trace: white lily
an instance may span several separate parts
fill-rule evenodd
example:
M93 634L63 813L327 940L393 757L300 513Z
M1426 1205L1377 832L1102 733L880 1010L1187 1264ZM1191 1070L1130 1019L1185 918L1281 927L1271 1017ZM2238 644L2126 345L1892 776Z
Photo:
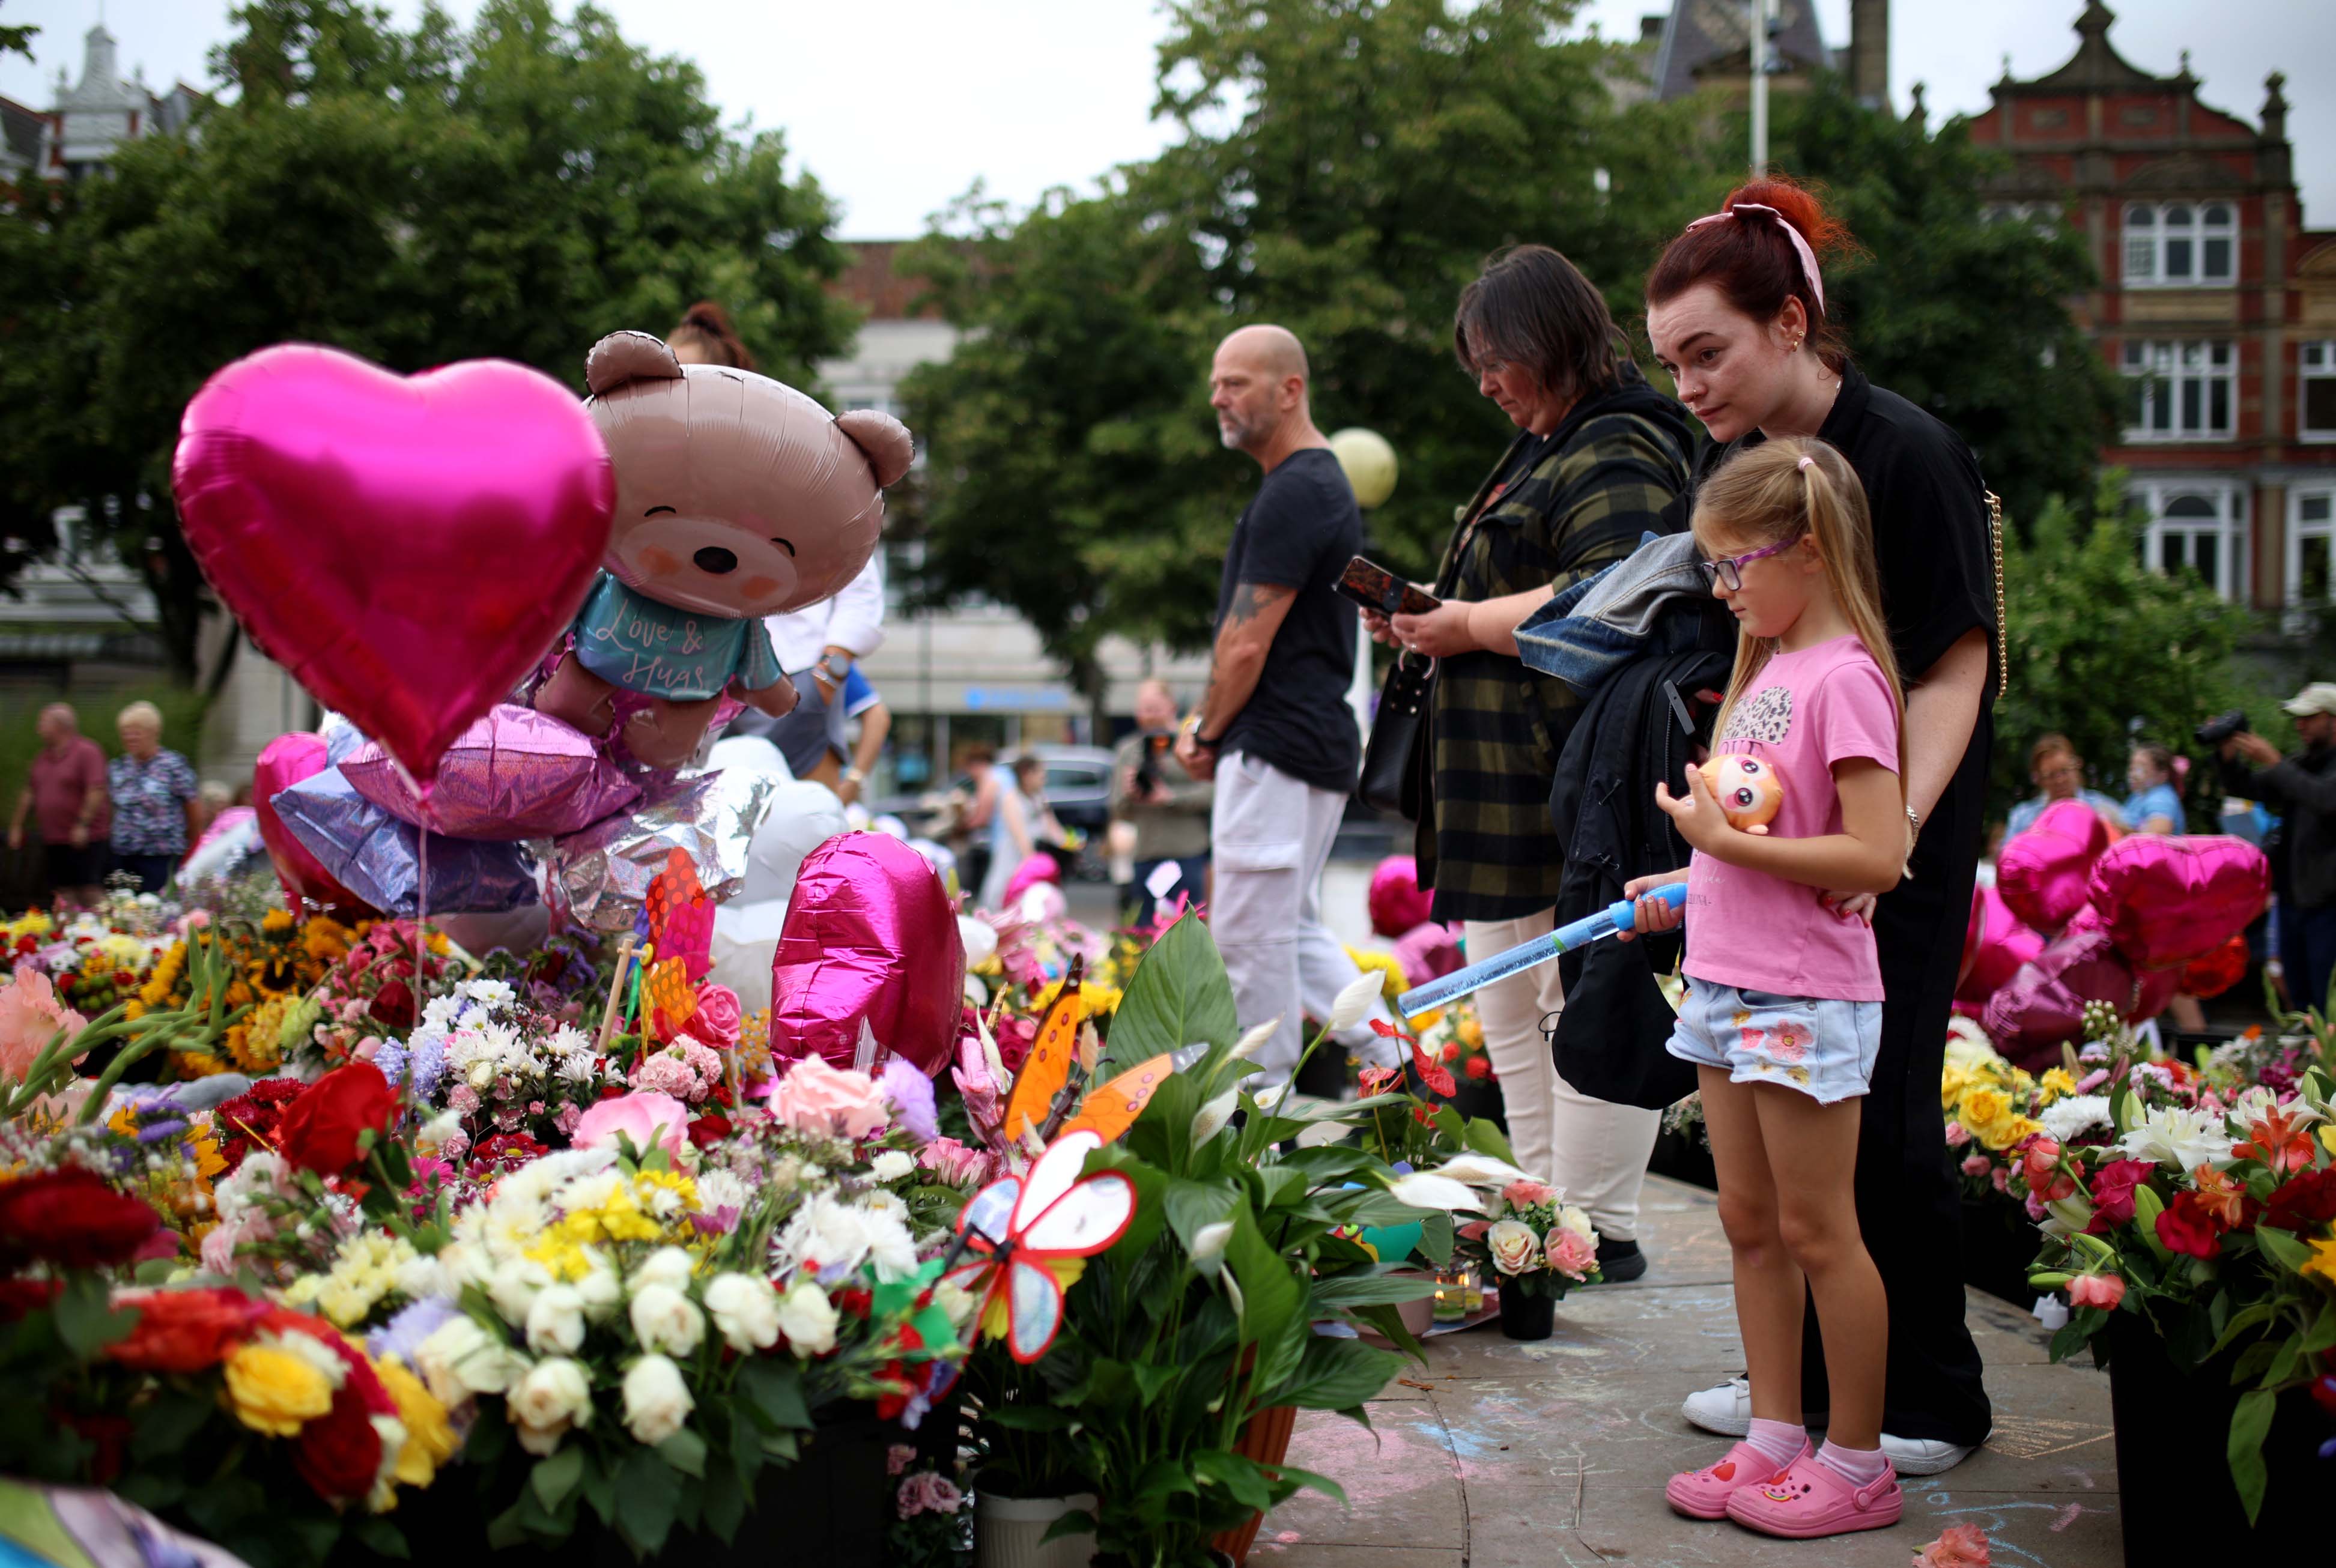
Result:
M1398 1177L1389 1184L1389 1191L1402 1203L1411 1207L1445 1211L1481 1211L1482 1206L1475 1193L1466 1185L1447 1176L1433 1173L1415 1172Z
M1247 1059L1264 1045L1279 1028L1281 1019L1278 1017L1252 1027L1244 1034L1231 1049L1231 1056L1233 1059Z
M1204 1226L1195 1232L1191 1245L1190 1259L1196 1269L1212 1265L1222 1256L1233 1230L1233 1224L1229 1221L1212 1223Z
M1300 1149L1326 1146L1338 1142L1346 1135L1347 1128L1343 1122L1336 1119L1319 1119L1312 1122L1297 1135L1294 1142Z
M1446 1161L1432 1173L1475 1185L1505 1186L1514 1182L1529 1179L1523 1171L1504 1162L1480 1154L1464 1154Z
M1197 1147L1216 1135L1228 1123L1237 1105L1239 1090L1235 1088L1226 1091L1204 1104L1194 1115L1191 1126L1191 1143Z
M1290 1081L1283 1082L1260 1090L1254 1096L1255 1101L1260 1110L1272 1110L1281 1103L1290 1092Z
M1383 979L1377 971L1365 971L1338 991L1326 1026L1327 1031L1334 1037L1359 1024L1370 1014L1373 1001L1383 991Z

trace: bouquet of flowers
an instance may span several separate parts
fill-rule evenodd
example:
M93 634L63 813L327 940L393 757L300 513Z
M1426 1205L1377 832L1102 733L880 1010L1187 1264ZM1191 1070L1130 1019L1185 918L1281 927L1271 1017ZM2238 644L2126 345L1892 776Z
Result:
M2096 1105L2105 1115L2107 1100L2090 1093L2107 1081L2107 1069L2096 1064L2086 1067L2083 1080L2063 1066L2035 1076L1997 1054L1984 1031L1970 1018L1951 1018L1941 1089L1942 1108L1947 1114L1946 1140L1956 1154L1967 1196L2009 1193L2008 1183L2029 1141L2054 1126L2059 1142L2068 1142L2094 1129Z
M2261 1447L2278 1393L2306 1385L2336 1415L2336 1125L2330 1121L2332 1082L2325 1065L2309 1066L2289 1091L2251 1085L2227 1102L2191 1073L2118 1057L2107 1066L2107 1137L2068 1144L2041 1131L2027 1140L2010 1189L2041 1212L2045 1242L2031 1283L2066 1292L2073 1315L2053 1341L2056 1358L2092 1342L2117 1312L2135 1313L2163 1337L2168 1355L2185 1371L2233 1351L2232 1381L2244 1385L2226 1446L2234 1480L2251 1519L2260 1506L2266 1479Z
M1562 1299L1573 1285L1602 1281L1597 1260L1598 1238L1583 1209L1565 1203L1562 1191L1519 1174L1502 1183L1484 1206L1484 1218L1458 1226L1458 1254L1476 1264L1504 1290L1514 1290L1526 1296Z
M312 944L317 952L329 955L329 966L307 986L302 1020L307 1027L287 1047L289 1065L307 1076L359 1057L365 1042L387 1039L413 1028L417 1020L416 990L417 953L423 961L421 987L431 995L442 994L459 965L443 934L433 929L418 948L415 923L408 919L373 922L354 932L337 927ZM346 931L347 940L334 943Z
M137 996L126 1004L128 1018L184 1007L191 992L192 954L200 946L230 971L225 1004L249 1012L226 1029L218 1050L176 1052L171 1061L179 1076L192 1078L237 1069L259 1075L273 1070L285 1059L285 1015L346 951L356 932L327 916L316 916L303 923L283 910L270 910L256 922L206 919L162 953Z
M543 1149L565 1144L588 1109L600 1101L604 1087L621 1091L627 1081L622 1071L604 1066L592 1039L575 1026L523 1004L510 981L469 978L430 998L405 1039L361 1041L357 1047L394 1084L408 1086L412 1103L424 1119L441 1109L453 1112L461 1125L444 1139L446 1158L456 1159L498 1137L527 1136ZM663 1081L638 1086L668 1088Z

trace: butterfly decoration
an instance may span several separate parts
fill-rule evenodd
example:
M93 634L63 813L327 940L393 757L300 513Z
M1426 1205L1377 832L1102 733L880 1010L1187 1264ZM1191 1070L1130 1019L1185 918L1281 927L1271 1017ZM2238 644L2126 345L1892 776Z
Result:
M1060 990L1044 1016L1008 1098L1001 1132L1007 1144L1019 1143L1026 1131L1043 1131L1054 1102L1066 1082L1085 1011L1080 988L1084 958L1075 955Z
M1173 1055L1163 1054L1142 1063L1092 1090L1081 1104L1078 1112L1062 1129L1066 1135L1077 1131L1092 1131L1106 1143L1115 1141L1138 1117L1161 1083L1174 1070Z
M711 968L710 951L715 910L686 852L677 848L670 852L666 867L651 881L644 900L647 937L659 960L679 959L690 982L703 978Z
M983 1334L1005 1338L1014 1359L1027 1366L1042 1358L1060 1330L1065 1289L1084 1272L1084 1260L1108 1248L1124 1233L1134 1214L1135 1189L1129 1178L1119 1171L1080 1176L1086 1156L1103 1144L1101 1136L1090 1129L1057 1137L1021 1176L1007 1176L987 1185L968 1203L957 1222L961 1248L978 1254L976 1261L949 1271L944 1277L980 1302L976 1320Z

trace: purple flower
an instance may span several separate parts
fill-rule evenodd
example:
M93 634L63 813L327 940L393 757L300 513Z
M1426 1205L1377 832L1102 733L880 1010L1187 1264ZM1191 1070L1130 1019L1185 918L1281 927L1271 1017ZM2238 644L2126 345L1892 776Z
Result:
M893 1106L902 1127L920 1144L930 1142L939 1135L935 1099L931 1080L925 1073L903 1058L894 1057L885 1064L881 1079L884 1094Z
M462 1314L454 1300L444 1297L429 1297L414 1302L397 1312L385 1325L374 1330L367 1338L367 1350L376 1360L394 1356L413 1367L418 1346L448 1320Z
M395 1086L403 1082L408 1065L408 1052L393 1041L378 1047L370 1059L382 1072L389 1084Z

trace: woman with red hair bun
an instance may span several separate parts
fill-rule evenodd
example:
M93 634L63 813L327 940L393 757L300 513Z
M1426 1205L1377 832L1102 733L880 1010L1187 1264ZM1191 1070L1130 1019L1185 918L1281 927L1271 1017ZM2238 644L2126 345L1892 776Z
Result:
M1978 855L1998 647L1999 570L1989 495L1971 448L1933 414L1864 378L1826 301L1823 265L1854 243L1815 191L1776 175L1738 187L1717 212L1695 221L1669 242L1647 279L1648 331L1657 358L1710 437L1691 487L1675 504L1687 516L1703 481L1734 453L1774 437L1819 437L1844 455L1866 489L1890 640L1906 683L1904 751L1912 869L1893 892L1831 901L1874 925L1886 995L1881 1044L1862 1116L1853 1183L1864 1241L1883 1278L1889 1305L1882 1452L1901 1476L1948 1469L1986 1439L1991 1423L1979 1356L1966 1327L1959 1264L1961 1198L1946 1154L1937 1086ZM1830 1406L1813 1314L1800 1355L1803 1407L1754 1410L1743 1378L1690 1396L1684 1413L1699 1427L1740 1437L1754 1417L1795 1423Z

